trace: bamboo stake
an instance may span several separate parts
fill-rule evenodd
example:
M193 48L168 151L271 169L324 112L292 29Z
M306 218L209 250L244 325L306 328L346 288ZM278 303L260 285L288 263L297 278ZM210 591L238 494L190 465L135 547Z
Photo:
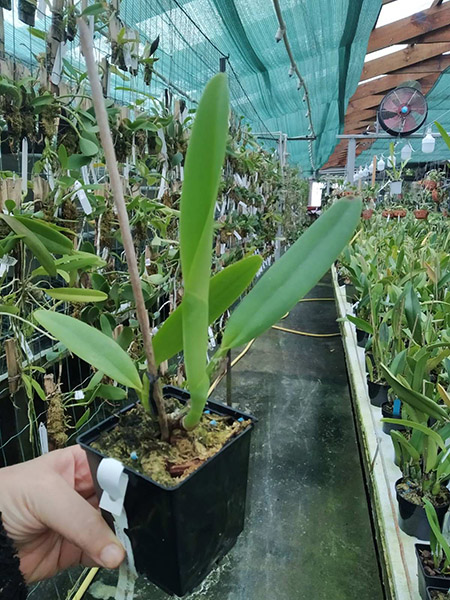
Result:
M373 168L372 175L372 179L371 184L373 188L375 185L376 174L377 166L377 157L375 156L374 155L372 164Z
M16 340L12 338L5 341L5 347L7 367L9 389L11 396L17 392L18 388L19 372L20 374L19 366L17 358L16 345Z
M111 187L117 210L121 233L127 261L133 293L136 303L136 312L142 334L147 363L148 372L153 380L153 398L156 404L162 439L166 441L169 437L168 421L164 406L161 387L158 378L158 373L152 343L152 338L148 316L145 306L137 264L137 260L133 240L131 234L127 210L124 197L122 184L117 164L112 137L110 129L97 67L94 59L92 33L82 18L78 18L78 22L82 52L84 56L91 88L92 97L100 133L100 137L110 177Z

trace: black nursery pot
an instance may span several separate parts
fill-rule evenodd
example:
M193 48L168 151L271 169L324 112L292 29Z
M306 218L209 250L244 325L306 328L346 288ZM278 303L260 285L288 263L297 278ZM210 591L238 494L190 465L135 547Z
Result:
M385 403L387 403L388 399L388 387L386 384L382 384L371 382L368 378L368 390L369 394L370 402L373 406L381 407Z
M366 332L357 328L356 330L357 340L357 346L365 348L367 342L370 335Z
M383 422L382 427L383 432L389 435L391 430L401 431L405 431L406 427L403 425L389 423ZM386 410L390 403L384 402L381 406L382 418L393 418L392 410ZM397 418L402 418L400 417L394 417Z
M415 544L415 549L418 567L418 584L420 596L424 600L431 597L427 588L439 589L441 591L447 591L450 587L450 577L436 576L431 576L426 574L424 568L420 555L420 551L426 550L430 551L430 546L427 544Z
M209 400L208 407L213 414L228 415L233 419L243 418L252 420L252 425L233 438L214 456L201 465L195 472L173 488L166 488L145 476L125 467L129 480L124 504L128 519L129 528L127 532L132 544L137 571L168 593L183 596L198 586L219 560L225 556L235 543L244 526L245 509L251 430L255 421L253 416ZM97 494L100 498L101 491L96 478L98 466L104 456L89 445L97 440L102 432L109 431L117 425L119 418L115 414L78 438L78 442L86 452ZM177 398L185 403L189 398L189 393L169 386L164 388L164 395ZM103 516L112 528L112 517L104 511ZM130 410L134 405L124 408L121 413Z
M435 591L444 593L444 594L449 590L442 588L430 587L426 589L426 599L429 600L434 600L432 597L431 592Z
M424 507L413 503L404 498L397 490L397 485L404 480L401 478L395 482L397 502L398 501L399 516L398 520L400 529L408 535L415 537L421 540L429 540L430 536L430 527L426 515ZM445 515L448 509L448 505L441 507L435 507L439 523L442 528ZM425 585L423 598L425 598Z

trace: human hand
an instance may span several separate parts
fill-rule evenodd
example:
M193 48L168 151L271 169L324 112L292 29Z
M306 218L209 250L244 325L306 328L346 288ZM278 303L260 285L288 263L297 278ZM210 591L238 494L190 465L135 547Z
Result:
M39 458L17 465L0 469L0 511L4 529L18 550L21 571L28 583L51 577L59 571L75 565L117 567L125 557L124 549L101 515L85 453L78 445L54 451Z

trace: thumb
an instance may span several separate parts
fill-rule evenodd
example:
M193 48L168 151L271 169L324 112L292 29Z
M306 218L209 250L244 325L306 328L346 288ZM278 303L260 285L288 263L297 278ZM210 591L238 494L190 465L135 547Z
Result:
M93 560L98 564L110 569L118 567L125 558L125 553L124 549L101 515L100 511L91 506L88 501L81 496L61 477L51 475L51 480L45 482L43 493L36 493L36 486L34 490L34 503L36 514L40 521L52 530L58 533L66 539L77 546Z

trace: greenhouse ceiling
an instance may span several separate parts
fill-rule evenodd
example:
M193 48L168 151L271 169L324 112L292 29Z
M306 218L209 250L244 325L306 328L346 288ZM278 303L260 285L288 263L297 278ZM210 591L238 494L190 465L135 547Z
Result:
M292 56L305 85L300 85L297 75L289 77L291 63L283 41L277 44L275 38L279 25L274 0L139 0L121 0L120 17L128 28L139 33L140 43L151 41L160 36L156 68L158 76L153 78L150 93L163 97L165 87L172 89L176 95L195 101L211 75L219 69L220 58L227 58L226 66L230 79L232 105L236 114L244 116L254 130L274 139L265 142L270 147L276 145L277 136L268 135L280 131L290 136L307 136L314 132L316 138L313 142L293 141L288 143L290 162L299 164L306 173L323 165L329 157L336 143L336 134L342 131L347 104L358 84L369 37L380 11L381 0L316 0L313 4L307 0L284 0L280 2L281 16L286 25L285 33L292 49ZM5 51L32 66L37 55L45 51L45 43L38 33L47 31L51 20L43 2L38 2L43 12L38 14L34 34L17 17L17 0L14 0L13 11L5 11ZM117 73L112 76L111 95L125 102L146 88L137 77L127 78ZM75 67L84 70L78 40L67 44L65 59ZM96 43L99 59L106 54L107 45L99 38Z

